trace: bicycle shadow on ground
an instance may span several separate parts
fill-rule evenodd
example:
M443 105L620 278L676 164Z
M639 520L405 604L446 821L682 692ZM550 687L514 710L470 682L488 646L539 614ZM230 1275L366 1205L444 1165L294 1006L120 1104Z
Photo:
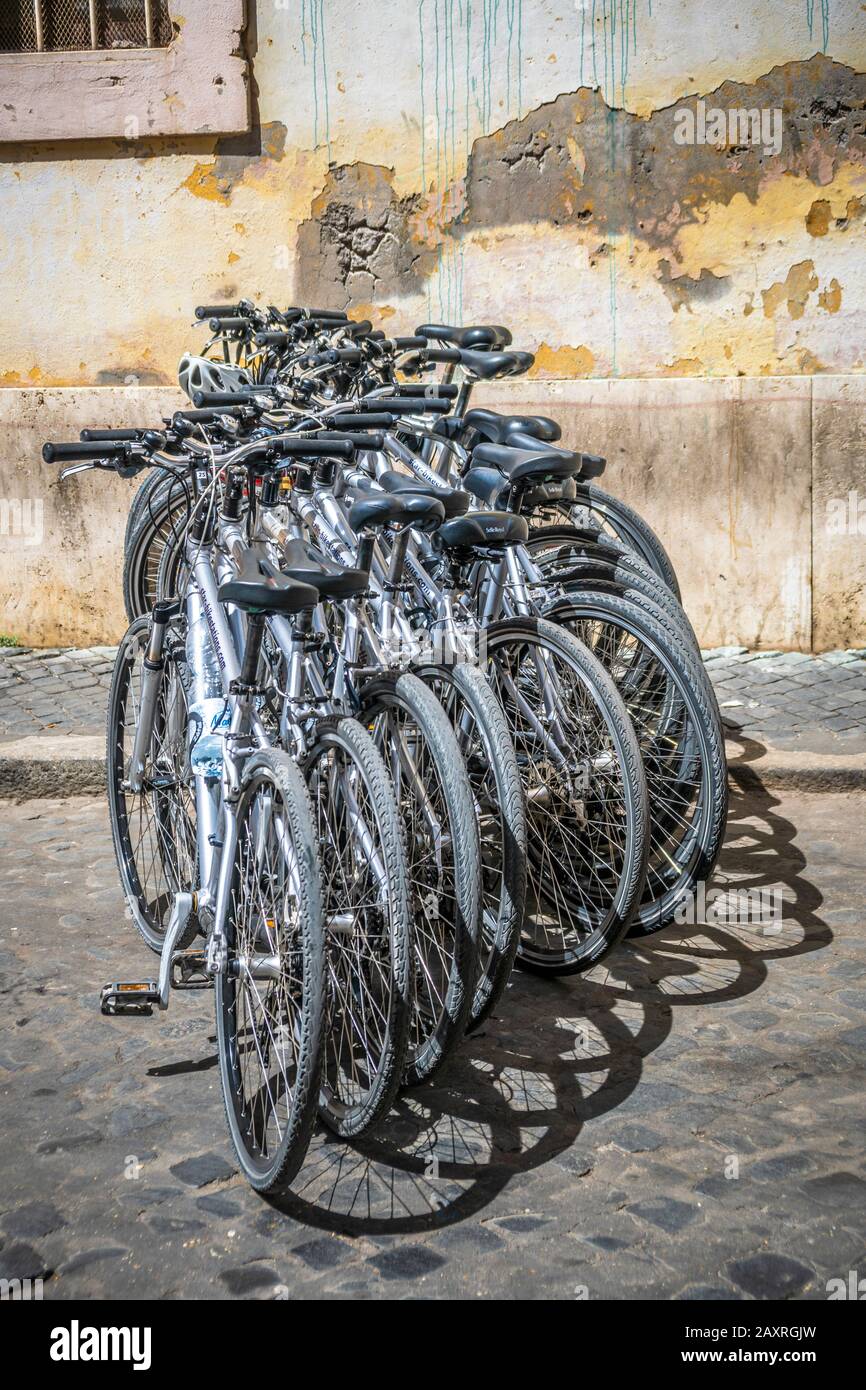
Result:
M817 913L823 897L806 875L807 860L796 843L797 827L778 813L779 797L757 784L742 790L733 785L725 846L713 883L718 887L782 888L784 922L688 923L627 943L587 976L547 980L516 971L495 1016L465 1042L439 1079L402 1094L375 1135L349 1144L320 1132L289 1195L270 1205L296 1220L321 1229L359 1236L427 1232L458 1223L486 1208L516 1178L552 1160L575 1175L589 1170L574 1142L583 1134L587 1145L594 1144L592 1122L620 1106L638 1086L646 1059L671 1033L676 1008L739 1001L764 986L771 960L811 953L829 945L833 934ZM749 762L763 754L762 745L740 739Z

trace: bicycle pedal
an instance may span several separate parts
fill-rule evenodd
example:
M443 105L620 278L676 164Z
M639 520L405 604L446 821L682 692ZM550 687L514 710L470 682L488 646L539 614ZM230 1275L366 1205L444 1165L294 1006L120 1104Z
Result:
M101 992L101 1012L108 1016L129 1015L151 1016L154 1004L158 1005L160 996L156 982L121 982L105 985Z
M172 959L171 972L171 989L204 989L213 987L213 977L207 972L205 952L202 948L175 952Z

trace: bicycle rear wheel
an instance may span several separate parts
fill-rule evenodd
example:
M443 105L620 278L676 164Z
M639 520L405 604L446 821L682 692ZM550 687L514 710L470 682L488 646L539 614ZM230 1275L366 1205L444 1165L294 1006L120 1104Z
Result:
M601 583L611 584L623 595L630 591L640 593L664 611L668 621L680 631L684 640L698 650L698 642L688 617L677 597L641 557L606 536L593 537L575 527L561 525L534 529L526 545L529 556L551 588L594 587Z
M705 668L660 622L633 602L610 594L569 590L566 601L556 604L548 614L588 647L608 670L625 703L640 744L648 786L651 819L650 850L644 893L630 933L639 936L656 930L673 920L677 905L711 875L720 853L726 824L728 794L724 739L715 699Z
M598 527L603 534L617 540L641 557L662 580L678 600L681 596L675 569L665 548L658 536L649 525L632 507L592 484L578 482L578 496L576 501L563 501L538 510L538 523L550 524L565 521L578 528Z

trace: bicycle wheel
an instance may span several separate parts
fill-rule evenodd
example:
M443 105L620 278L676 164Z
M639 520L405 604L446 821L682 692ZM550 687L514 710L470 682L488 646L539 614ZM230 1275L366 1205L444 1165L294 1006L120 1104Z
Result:
M569 590L566 601L554 605L546 615L565 627L601 661L622 696L639 740L648 787L651 821L647 880L630 934L643 936L670 923L680 902L711 875L720 853L726 824L728 794L724 739L715 698L705 668L659 621L627 599L591 591Z
M597 527L602 534L620 542L641 557L663 581L678 600L681 596L675 569L661 540L644 519L630 506L592 484L577 482L578 495L576 501L556 503L541 509L538 514L539 523L554 524L565 520L577 528Z
M578 499L572 509L572 524L582 524L580 519L587 514L591 521L599 521L610 534L638 553L660 577L678 600L681 596L675 569L660 538L637 511L621 500L590 483L578 486Z
M407 847L412 912L414 992L405 1080L413 1085L433 1075L465 1031L475 987L481 926L480 851L472 791L457 741L443 708L432 693L414 674L377 676L362 689L360 718L367 724L389 770L402 817Z
M642 594L665 612L668 621L680 630L683 639L699 652L697 639L688 617L679 601L667 586L639 556L605 537L593 538L577 528L566 526L536 528L530 535L525 549L551 588L590 587L603 583L612 584L621 596L631 591Z
M417 668L416 674L434 691L454 729L473 792L481 855L482 927L478 978L470 1010L468 1028L477 1027L494 1008L509 978L520 938L526 899L526 813L520 769L504 712L483 672L467 663Z
M302 766L311 797L322 866L327 1000L325 1059L319 1111L327 1126L343 1137L357 1136L370 1128L388 1109L395 1095L405 1063L411 1004L411 918L407 868L400 820L386 768L368 733L352 718L322 720Z
M215 976L217 1040L224 1103L230 1133L242 1171L256 1190L271 1194L285 1190L304 1160L315 1120L322 1066L325 1014L321 883L308 794L296 765L284 752L271 749L254 753L245 767L237 814L238 836L225 926L227 967Z
M523 967L543 974L564 975L591 968L617 944L629 926L642 896L648 848L647 792L638 743L622 700L601 664L564 629L542 619L522 618L493 623L486 631L488 672L506 715L524 781L527 808L528 910L516 961Z
M158 596L158 580L160 561L167 544L178 539L189 513L189 493L178 479L153 472L143 483L134 497L128 519L124 544L123 579L124 604L130 621L150 612Z
M147 751L141 790L133 793L127 779L139 715L144 663L151 621L145 617L134 621L119 645L109 694L107 724L107 774L109 817L120 878L134 922L149 947L159 953L176 892L190 890L197 884L197 856L195 799L187 749L187 672L183 618L175 618L167 628L164 646L164 661L154 716L150 746ZM181 944L189 944L196 931L194 919Z

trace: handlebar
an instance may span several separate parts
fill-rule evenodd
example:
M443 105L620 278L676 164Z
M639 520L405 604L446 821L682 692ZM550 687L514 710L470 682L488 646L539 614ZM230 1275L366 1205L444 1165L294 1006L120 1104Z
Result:
M373 411L382 410L392 414L419 414L428 412L446 414L451 410L451 401L432 397L420 396L399 398L381 397L358 401L357 405L362 410L369 409Z
M340 431L340 433L331 433L330 438L337 440L349 442L356 449L378 451L384 449L384 435L381 431L360 432L346 432Z
M337 428L350 430L355 426L361 424L377 429L390 429L395 423L394 414L374 412L368 413L359 412L336 414L328 418L329 422Z
M263 395L272 397L275 393L275 388L271 386L263 386L234 392L206 391L196 391L193 396L193 403L197 409L222 406L236 406L254 403L257 397Z
M462 360L461 350L455 348L441 349L435 349L425 348L425 359L430 362L441 363L460 363Z
M362 354L359 348L332 348L319 353L310 355L302 359L302 367L312 368L325 365L358 365L362 359Z
M135 429L83 429L80 433L80 441L87 442L107 441L112 442L134 442L140 438L142 431Z
M456 384L442 383L435 383L431 386L426 386L420 383L399 384L395 390L400 397L409 397L446 400L453 401L459 395L459 388ZM428 391L432 392L430 396L425 396Z
M196 307L194 311L195 319L200 320L218 318L230 318L238 315L240 308L239 304L233 305L201 305Z
M209 328L215 333L223 331L232 331L252 328L252 320L246 316L214 316L209 321Z
M42 455L44 462L49 463L71 461L90 461L102 459L119 459L127 454L131 441L106 441L80 441L53 443L49 442L43 446Z

